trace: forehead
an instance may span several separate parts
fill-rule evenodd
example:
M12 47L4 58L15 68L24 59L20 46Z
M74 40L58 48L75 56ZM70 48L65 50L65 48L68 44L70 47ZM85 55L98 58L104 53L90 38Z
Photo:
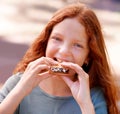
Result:
M85 38L86 40L87 36L87 35L85 31L85 27L79 22L77 18L68 18L66 19L65 19L61 22L54 26L52 33L53 34L58 34L63 35L67 37L68 37L79 38L77 39L81 38Z
M84 26L78 20L77 18L67 18L65 19L59 23L55 25L53 29L55 28L61 27L65 29L65 28L71 27L69 28L70 31L70 28L72 29L72 28L77 28L77 29L79 30L79 29L84 30ZM78 28L80 28L78 29Z

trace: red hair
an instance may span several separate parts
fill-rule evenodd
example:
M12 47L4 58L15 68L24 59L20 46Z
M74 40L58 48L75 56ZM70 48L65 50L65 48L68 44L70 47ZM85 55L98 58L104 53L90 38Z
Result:
M21 61L19 63L14 71L14 73L20 72L24 72L27 66L30 62L35 60L40 57L45 56L45 53L47 45L48 40L54 26L58 23L62 21L66 18L72 18L76 17L80 23L82 23L84 26L89 39L89 40L88 44L90 49L89 58L89 63L85 70L88 69L87 73L89 74L90 78L90 86L91 88L97 86L101 87L102 88L107 101L108 109L109 114L118 114L118 111L116 101L118 100L116 87L110 70L107 58L105 45L103 36L100 24L94 12L90 9L85 6L85 5L79 3L77 4L73 4L68 6L61 9L56 12L48 23L45 28L38 37L33 43L31 47L28 50Z

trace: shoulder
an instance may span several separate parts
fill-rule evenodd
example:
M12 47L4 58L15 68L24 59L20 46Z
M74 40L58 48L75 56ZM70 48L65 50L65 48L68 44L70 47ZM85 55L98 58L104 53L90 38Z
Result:
M95 108L96 114L103 114L101 113L107 114L107 105L106 98L105 98L103 90L99 87L95 87L97 88L92 88L91 91L91 96L93 104Z
M4 87L2 88L7 87L9 91L10 90L13 88L14 88L14 87L18 82L20 79L22 75L22 73L18 73L16 74L15 74L8 78L7 80L3 86Z
M0 90L0 103L8 94L16 85L20 79L22 75L22 73L19 73L15 74L8 78L7 80Z
M100 99L101 102L101 99L105 100L104 93L103 90L100 87L96 87L91 89L91 96L93 101L96 101L97 100L98 101ZM100 98L98 99L98 98Z

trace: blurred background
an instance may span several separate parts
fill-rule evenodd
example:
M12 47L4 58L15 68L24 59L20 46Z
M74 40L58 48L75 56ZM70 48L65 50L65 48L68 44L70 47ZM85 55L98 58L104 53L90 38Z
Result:
M15 67L17 63L22 57L28 48L35 38L39 35L41 31L48 21L52 16L55 11L64 6L71 3L79 1L86 4L92 8L95 12L99 19L101 23L105 39L105 41L109 55L109 57L111 64L111 68L117 82L119 86L120 84L120 0L0 0L0 87L2 86L8 77L12 75L12 72Z

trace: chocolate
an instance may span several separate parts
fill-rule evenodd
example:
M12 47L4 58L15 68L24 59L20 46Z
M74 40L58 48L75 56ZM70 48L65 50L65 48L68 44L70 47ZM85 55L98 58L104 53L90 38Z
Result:
M59 65L57 66L51 66L50 68L50 72L55 73L59 73L68 74L69 73L69 69L63 67Z
M65 74L69 72L69 70L61 67L55 66L53 67L51 67L50 70L55 73L65 73Z

